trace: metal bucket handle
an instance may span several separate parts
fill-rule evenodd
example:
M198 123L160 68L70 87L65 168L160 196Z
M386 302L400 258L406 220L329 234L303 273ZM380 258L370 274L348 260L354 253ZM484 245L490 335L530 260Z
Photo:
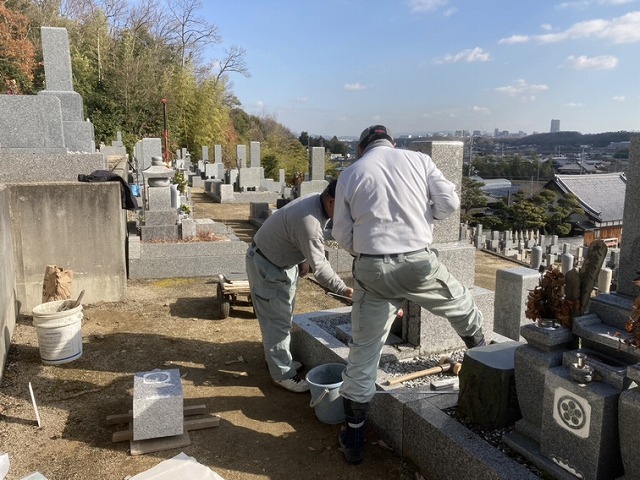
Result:
M323 391L315 401L312 397L312 399L310 403L310 407L313 408L315 408L323 399L329 392L329 389L325 388Z

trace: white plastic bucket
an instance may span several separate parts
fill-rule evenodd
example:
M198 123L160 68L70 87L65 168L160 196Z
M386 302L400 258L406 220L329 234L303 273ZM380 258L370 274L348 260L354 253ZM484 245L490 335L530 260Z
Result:
M33 308L33 324L36 330L41 360L44 365L55 365L70 362L82 356L82 343L81 322L83 318L83 310L81 305L62 311L57 310L66 303L74 300L59 300L38 305Z
M318 419L323 422L329 424L338 424L344 422L345 418L343 400L337 391L342 383L342 373L347 366L338 363L317 366L309 371L306 376L306 379L309 384L312 398L310 403L310 407L315 408L315 412Z

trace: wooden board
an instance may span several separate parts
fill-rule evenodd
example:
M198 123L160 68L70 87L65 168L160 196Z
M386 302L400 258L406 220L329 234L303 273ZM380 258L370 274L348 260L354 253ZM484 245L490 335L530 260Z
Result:
M175 448L179 448L190 445L191 443L190 437L188 431L184 431L183 434L179 435L137 441L131 440L130 443L130 453L132 456L161 451Z
M137 455L155 452L187 446L191 443L189 431L219 426L220 420L219 416L211 414L206 414L206 405L196 405L192 406L185 406L183 410L185 417L191 417L197 415L206 415L205 417L197 418L187 418L183 420L183 433L178 435L134 441L132 427L133 415L131 411L125 414L109 415L106 420L106 423L111 425L116 424L128 424L127 429L114 432L112 436L112 442L130 441L130 451L131 455Z
M132 422L133 418L132 410L125 414L108 415L106 419L106 424L110 425L119 424L126 424ZM194 415L201 415L206 414L206 405L202 404L198 404L200 405L186 406L183 407L183 412L185 416Z

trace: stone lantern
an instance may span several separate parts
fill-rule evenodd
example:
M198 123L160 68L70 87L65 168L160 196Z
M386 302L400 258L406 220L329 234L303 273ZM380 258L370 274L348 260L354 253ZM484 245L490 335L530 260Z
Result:
M154 156L152 159L152 165L146 169L142 171L143 176L147 181L148 187L169 187L171 183L171 179L175 176L175 170L165 167L162 158L158 156Z

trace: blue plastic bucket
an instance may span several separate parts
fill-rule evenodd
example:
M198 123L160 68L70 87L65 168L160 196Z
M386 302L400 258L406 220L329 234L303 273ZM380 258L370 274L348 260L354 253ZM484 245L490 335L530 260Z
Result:
M317 366L309 371L306 376L306 380L310 387L311 398L310 407L314 408L317 418L324 423L331 424L338 424L344 422L345 418L343 405L343 401L338 392L339 387L342 383L342 374L346 367L345 365L336 363Z

